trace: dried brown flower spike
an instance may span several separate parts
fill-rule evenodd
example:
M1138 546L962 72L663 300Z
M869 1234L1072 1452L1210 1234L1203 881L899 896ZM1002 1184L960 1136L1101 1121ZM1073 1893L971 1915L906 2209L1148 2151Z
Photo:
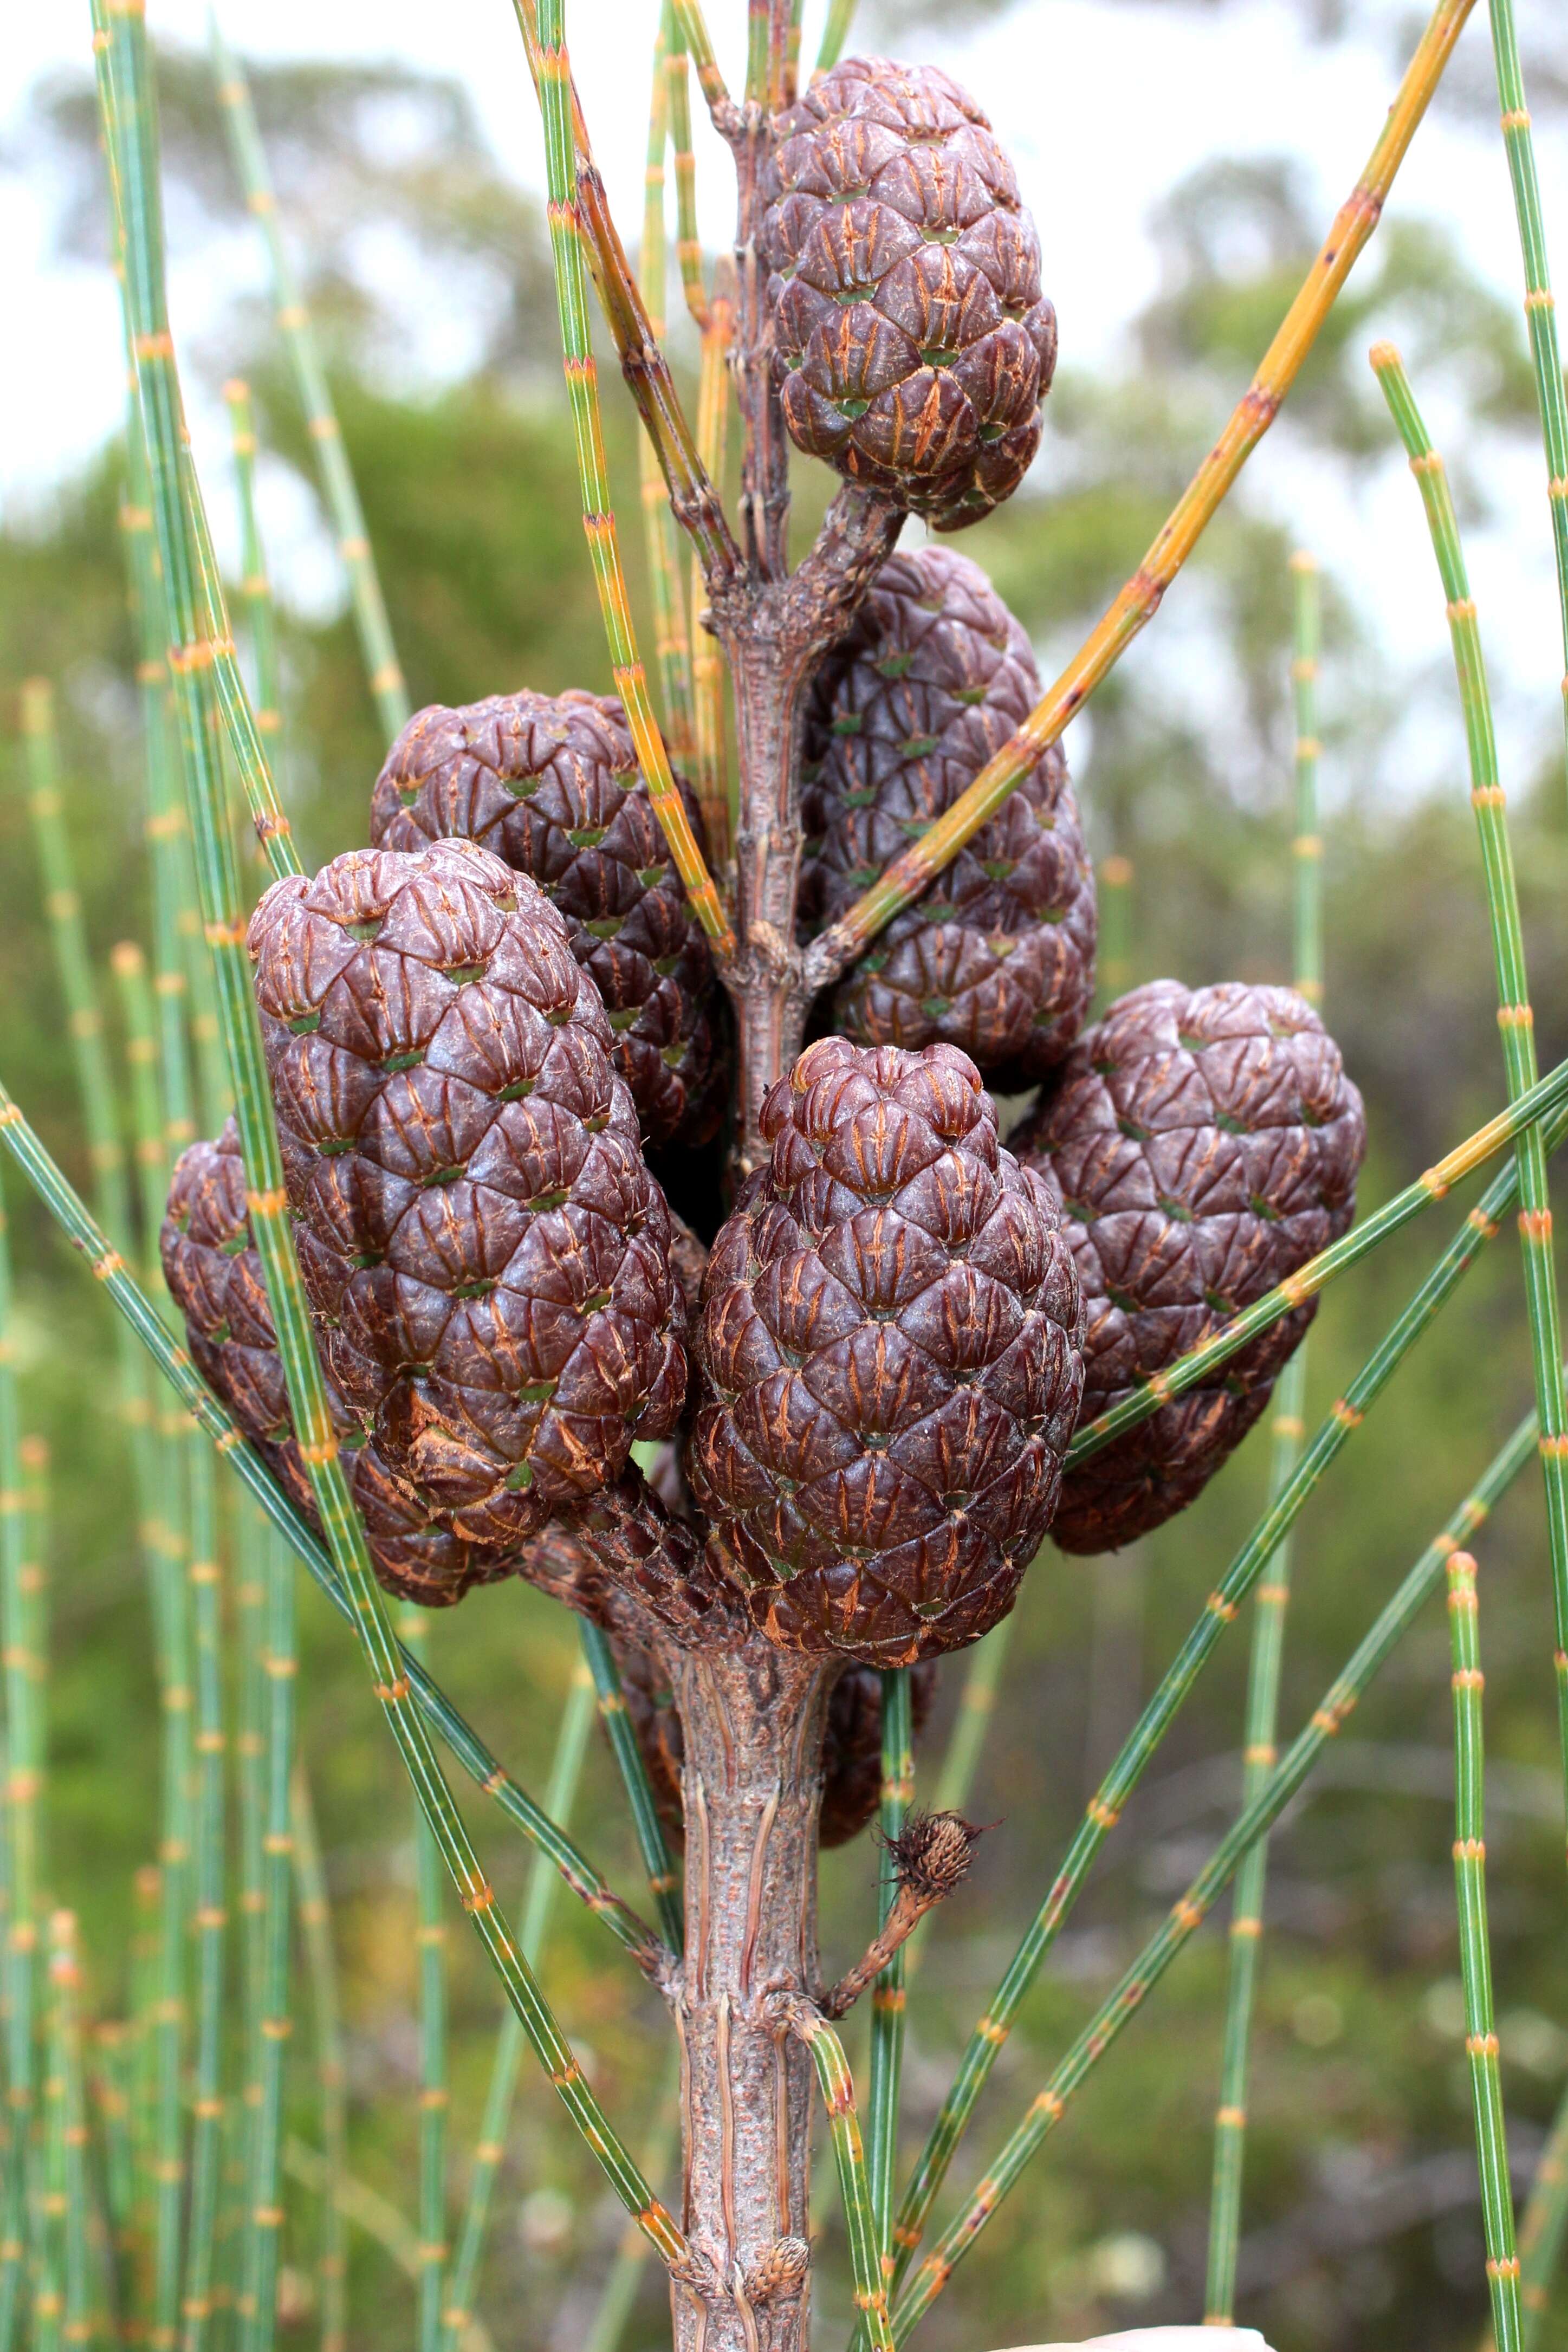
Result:
M926 547L886 563L850 635L819 672L805 721L800 926L807 938L839 917L964 790L1026 716L1041 688L1027 637L974 563L952 548ZM1097 925L1095 887L1063 753L1054 745L923 898L898 919L839 985L833 1001L833 1025L862 1043L917 1049L937 1041L959 1045L1005 1093L1035 1085L1074 1043L1092 996Z
M372 794L371 830L374 845L411 852L454 835L474 839L539 885L565 919L573 950L593 976L609 1017L617 1066L630 1087L647 1142L700 1144L718 1130L728 1080L727 1017L706 939L691 910L653 809L621 703L574 689L553 698L523 690L454 709L434 705L416 714L393 745ZM678 778L697 839L703 840L701 816L684 781Z
M684 1307L671 1266L668 1211L643 1160L632 1100L613 1063L611 1033L593 982L573 956L563 919L534 886L474 844L449 840L415 856L372 850L341 856L318 875L273 884L250 923L255 982L301 1261L331 1380L393 1471L458 1536L481 1544L511 1544L596 1495L625 1465L634 1437L668 1434L685 1399Z
M1041 296L1039 241L1011 168L976 102L941 69L851 57L820 78L782 119L778 142L766 168L761 247L785 421L798 446L948 530L974 520L1015 491L1039 445L1041 400L1051 381L1058 342L1054 310Z
M896 1666L969 1643L1005 1613L1049 1522L1081 1382L1079 1294L1049 1188L999 1147L995 1110L972 1063L953 1047L868 1051L835 1037L811 1046L768 1095L761 1121L771 1152L715 1241L706 1275L697 1342L704 1383L687 1456L692 1489L713 1524L709 1555L747 1594L754 1622L777 1644Z
M1062 1200L1088 1315L1082 1421L1086 1423L1195 1346L1349 1227L1366 1135L1360 1096L1316 1013L1293 990L1231 983L1194 990L1163 980L1131 992L1081 1039L1038 1107L1009 1139L1020 1157L1049 1176ZM1080 1554L1110 1550L1153 1528L1192 1500L1260 1415L1277 1375L1315 1314L1315 1300L1282 1318L1202 1382L1075 1468L1065 1479L1051 1536L1061 1549Z

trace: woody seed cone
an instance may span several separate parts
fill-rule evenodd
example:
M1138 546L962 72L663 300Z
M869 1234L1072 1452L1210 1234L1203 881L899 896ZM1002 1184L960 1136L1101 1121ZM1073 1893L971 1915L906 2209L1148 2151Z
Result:
M685 1398L684 1307L671 1265L669 1213L644 1163L631 1097L613 1066L611 1033L593 982L574 959L563 919L534 885L473 844L449 840L415 855L358 850L335 859L317 877L275 882L251 919L250 951L297 1239L330 1381L391 1470L460 1538L487 1545L514 1543L616 1477L636 1437L668 1434Z
M784 416L796 445L857 481L929 518L937 530L957 530L1015 491L1039 445L1039 404L1050 383L1058 345L1054 310L1041 296L1039 242L1013 172L975 101L940 68L851 57L820 78L782 118L762 184L767 202L760 240Z
M705 936L695 918L654 812L621 703L574 689L554 698L522 690L456 709L433 705L415 715L393 745L372 795L371 831L374 845L410 852L453 835L474 839L538 884L563 916L574 952L593 976L608 1014L617 1066L629 1086L647 1142L700 1144L718 1129L728 1074L726 1012ZM677 778L693 829L702 841L702 819L689 788Z
M1366 1141L1361 1097L1317 1014L1295 991L1233 982L1195 990L1161 980L1127 994L1081 1039L1036 1109L1009 1139L1021 1159L1047 1177L1060 1198L1087 1310L1082 1423L1087 1423L1174 1362L1345 1231L1353 1217L1355 1179ZM1314 1299L1286 1315L1199 1383L1068 1472L1051 1533L1059 1549L1080 1554L1111 1550L1158 1526L1193 1499L1262 1413L1275 1379L1317 1311Z
M480 1544L461 1538L393 1470L329 1379L329 1402L377 1580L397 1597L428 1607L450 1606L474 1586L521 1573L597 1621L611 1616L614 1592L632 1592L682 1643L716 1647L732 1638L732 1606L706 1567L695 1535L629 1467L591 1497L557 1511L552 1528L563 1539L541 1554L532 1544ZM165 1278L184 1318L190 1353L205 1381L266 1458L298 1507L315 1524L314 1495L296 1443L259 1259L251 1241L237 1133L231 1119L218 1140L190 1146L176 1164L160 1241Z
M833 1037L810 1046L765 1099L760 1126L772 1150L716 1238L705 1275L697 1338L703 1388L687 1453L691 1489L710 1520L710 1559L745 1592L753 1621L775 1643L892 1667L974 1641L1005 1612L1049 1522L1081 1382L1078 1289L1049 1187L999 1146L994 1108L972 1063L953 1047L866 1050Z
M1041 688L1028 639L974 563L953 549L927 547L886 563L849 636L819 673L805 722L800 927L807 938L837 919L956 800L1025 718ZM1094 882L1063 753L1054 745L917 904L901 914L840 983L832 1003L835 1026L861 1043L918 1049L939 1040L961 1047L1004 1093L1036 1084L1074 1043L1092 996L1097 920Z

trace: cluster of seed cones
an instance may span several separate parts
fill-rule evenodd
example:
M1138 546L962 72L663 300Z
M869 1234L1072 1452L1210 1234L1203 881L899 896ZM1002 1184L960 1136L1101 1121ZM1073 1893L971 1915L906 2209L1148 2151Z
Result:
M542 1529L568 1529L590 1563L572 1596L593 1609L629 1590L680 1640L733 1639L747 1620L776 1644L901 1665L971 1643L1004 1612L1048 1529L1063 1549L1095 1553L1135 1538L1190 1500L1254 1420L1311 1308L1288 1315L1220 1370L1063 1476L1073 1431L1155 1377L1343 1229L1363 1142L1360 1104L1315 1013L1289 990L1154 983L1079 1034L1092 980L1093 885L1063 766L1047 759L927 903L896 925L833 1004L849 1034L821 1037L772 1091L762 1118L768 1151L706 1253L673 1217L644 1149L710 1123L725 1032L710 961L664 851L615 705L522 696L419 717L395 745L374 795L374 846L268 890L251 922L250 948L296 1234L337 1425L384 1581L432 1604L527 1566ZM912 825L963 786L1031 689L1024 636L964 559L931 549L893 562L815 695L802 922L826 919ZM203 1371L307 1505L232 1132L184 1156L169 1202L164 1265ZM681 1471L661 1499L630 1460L634 1442L676 1440ZM1005 1146L992 1093L1045 1074L1038 1098ZM946 970L974 979L941 998L915 992ZM1021 929L980 929L976 908Z
M730 1005L662 833L618 702L521 692L417 714L394 745L371 796L370 845L265 894L248 939L295 1234L336 1427L383 1582L432 1606L510 1573L529 1574L612 1626L660 1801L678 1817L680 1754L662 1645L767 1642L847 1661L830 1720L826 1833L849 1836L874 1807L880 1762L877 1668L924 1665L995 1623L1043 1541L1090 1554L1132 1540L1189 1502L1252 1423L1312 1310L1301 1307L1119 1439L1067 1465L1070 1441L1331 1242L1349 1220L1363 1138L1360 1101L1314 1012L1289 990L1155 982L1084 1027L1094 989L1096 890L1065 759L1049 750L948 868L812 1009L807 1045L763 1106L763 1160L700 1238L681 1225L651 1168L721 1142L735 1072ZM852 59L812 85L772 150L763 235L775 362L790 431L877 497L953 529L1010 492L1034 451L1056 346L1034 229L984 116L942 74ZM807 947L972 785L1040 696L1028 637L973 562L935 544L892 557L811 685L804 719L797 945ZM233 1130L184 1154L168 1202L163 1264L201 1370L309 1510ZM996 1097L1035 1095L1007 1140Z

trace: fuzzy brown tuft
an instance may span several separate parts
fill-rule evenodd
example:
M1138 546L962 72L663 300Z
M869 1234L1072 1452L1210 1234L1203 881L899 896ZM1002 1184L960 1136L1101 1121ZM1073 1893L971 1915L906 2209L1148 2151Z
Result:
M908 1892L925 1906L948 1898L962 1884L969 1874L973 1848L984 1831L953 1812L911 1812L900 1834L887 1842L900 1892Z
M808 2243L799 2237L785 2237L776 2240L748 2275L745 2282L747 2296L752 2304L763 2304L800 2289L811 2268L811 2251Z

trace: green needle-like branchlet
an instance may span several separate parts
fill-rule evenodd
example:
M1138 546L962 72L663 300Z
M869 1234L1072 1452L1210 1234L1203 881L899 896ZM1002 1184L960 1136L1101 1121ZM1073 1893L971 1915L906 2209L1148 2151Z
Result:
M710 320L702 268L703 248L698 228L695 170L689 96L688 44L679 14L672 10L667 72L668 126L673 152L677 209L677 264L687 310L700 334L705 331Z
M637 2288L647 2260L647 2242L630 2226L624 2232L582 2347L582 2352L618 2352L636 2301ZM672 2053L666 2081L660 2093L655 2125L644 2152L645 2169L656 2183L664 2178L678 2149L679 2134L679 2050Z
M1520 2352L1521 2327L1520 2278L1493 2002L1487 1906L1484 1829L1484 1753L1476 1561L1468 1551L1455 1550L1447 1564L1455 1738L1456 1819L1453 1854L1466 2022L1466 2049L1470 2074L1489 2292L1497 2352Z
M1258 1796L1246 1809L1073 2044L957 2216L922 2263L894 2312L895 2338L900 2346L942 2291L1083 2082L1205 1916L1256 1840L1268 1832L1304 1782L1326 1741L1336 1735L1443 1576L1446 1561L1475 1531L1535 1450L1536 1423L1531 1414L1519 1427L1409 1572Z
M873 1984L868 2110L868 2171L880 2275L889 2282L892 2272L891 2241L904 2035L905 1955L902 1946ZM879 1827L886 1845L901 1833L915 1794L911 1696L908 1669L882 1673L882 1771ZM896 1874L890 1866L884 1868L879 1888L878 1927L885 1927L896 1893Z
M444 2352L461 2352L464 2335L470 2323L495 2181L507 2145L523 2040L515 2017L509 2010L502 2021L494 2053L479 2140L474 2151L463 2223L447 2280L447 2306L442 2315ZM585 1660L578 1664L563 1716L544 1803L552 1818L564 1825L570 1823L595 1708L594 1682ZM539 1854L531 1871L520 1926L520 1947L530 1966L538 1968L559 1882L543 1854ZM647 2253L647 2241L634 2229L631 2233L642 2255Z
M888 2286L879 2255L877 2231L858 2115L853 2077L841 2040L834 2029L810 2003L795 1997L784 2005L790 2030L805 2043L812 2058L827 2116L847 2229L858 2322L872 2352L892 2352L893 2339L889 2320Z
M1536 2166L1518 2234L1518 2252L1521 2263L1521 2352L1536 2352L1542 2319L1550 2302L1550 2288L1568 2228L1568 2091L1564 2091Z
M1219 2102L1215 2116L1205 2312L1206 2325L1234 2325L1237 2263L1239 2248L1250 2033L1261 1941L1268 1842L1260 1838L1238 1870L1232 1905ZM1316 562L1309 553L1293 555L1293 706L1296 730L1293 924L1293 981L1298 992L1317 1006L1321 1004L1321 841L1318 828L1318 760L1317 674L1320 635L1320 595ZM1291 1570L1291 1538L1279 1544L1258 1589L1246 1705L1243 1757L1243 1802L1258 1794L1275 1763L1279 1698ZM1303 1339L1283 1371L1276 1391L1269 1494L1276 1500L1296 1468L1305 1433L1307 1343Z
M157 2214L153 2332L160 2347L174 2345L178 2325L184 2189L184 2117L182 2108L189 1895L192 1882L192 1716L190 1562L189 1422L175 1411L157 1415L155 1446L161 1501L145 1539L151 1557L151 1603L157 1638L163 1727L161 1864L161 1989L154 2031L157 2052L157 2152L153 2167ZM110 955L121 1006L133 1122L141 1252L167 1321L177 1322L158 1270L158 1240L167 1181L166 1130L159 1088L153 1004L141 949L122 941Z
M610 1643L601 1629L583 1618L577 1629L595 1687L599 1709L630 1807L637 1839L664 1937L672 1952L682 1948L684 1926L680 1877L663 1829L642 1751L622 1693L620 1675Z
M112 1077L92 961L87 939L64 812L53 691L48 680L34 677L24 684L21 699L28 801L56 963L66 1007L68 1033L100 1215L116 1238L126 1240L132 1228L131 1200Z
M969 1802L995 1705L996 1695L1016 1620L1011 1615L1004 1620L971 1651L946 1749L936 1778L932 1803L935 1811L964 1812ZM918 1943L921 1928L910 1941Z
M447 2110L449 2098L446 2061L447 2004L443 1874L433 1834L416 1805L413 1825L420 2065L418 2184L418 2352L438 2352L445 2299ZM423 1659L428 1625L427 1614L411 1603L399 1609L400 1633L405 1650Z
M638 436L639 485L655 631L655 651L665 709L665 733L675 763L683 764L691 755L693 741L689 636L677 552L676 530L653 440L647 433ZM645 203L637 278L652 336L660 340L664 332L668 256L666 230L666 159L669 132L669 8L666 0L655 42L645 179Z
M276 1531L268 1528L264 1540L261 1757L261 1828L258 2011L248 2093L247 2147L237 2307L244 2352L268 2352L277 2330L277 2280L282 2224L281 2170L285 2057L291 2029L290 2008L292 1844L291 1780L294 1753L297 1660L293 1562Z
M140 422L132 404L127 421L127 484L119 516L127 564L129 599L138 646L137 671L142 727L145 800L144 828L153 887L153 971L158 1018L159 1075L170 1160L194 1140L196 1133L187 1010L210 1012L210 987L201 990L205 972L169 694L167 642ZM216 1025L203 1044L203 1076L214 1097L208 1110L215 1115L226 1097L209 1066L216 1036Z
M176 2340L180 2288L184 2169L181 2087L184 2021L184 1990L190 1751L190 1698L186 1630L184 1446L180 1423L155 1421L142 1366L121 1335L118 1370L130 1427L142 1552L155 1634L163 1720L160 1986L153 2031L156 2090L156 2152L150 2164L156 2217L153 2326L155 2352L168 2352ZM160 1096L152 1005L139 949L119 963L127 1026L139 1188L132 1205L98 984L86 934L62 791L52 696L46 681L34 680L24 689L23 716L28 759L29 800L61 990L67 1005L79 1098L101 1217L121 1250L131 1250L135 1232L143 1259L154 1265L167 1139Z
M0 1652L5 1681L5 1794L6 1912L4 1951L5 2077L7 2105L4 2183L0 2197L0 2352L10 2352L16 2335L24 2284L24 2241L31 2137L37 2102L34 2022L38 1902L37 1836L43 1755L37 1705L42 1662L34 1656L36 1612L28 1588L30 1562L24 1473L10 1246L4 1201L0 1195Z
M1331 1408L1289 1479L1229 1565L1090 1802L1060 1867L963 2053L954 2080L902 2197L894 2232L900 2275L922 2238L931 2208L1017 2011L1075 1901L1098 1853L1220 1638L1332 1463L1409 1350L1456 1289L1517 1198L1517 1163L1510 1162L1483 1194L1381 1342ZM1568 1115L1559 1112L1547 1132L1549 1150L1568 1135Z
M732 830L731 785L726 771L724 722L726 667L717 636L700 623L706 601L699 560L693 556L689 601L696 628L691 664L694 717L694 790L703 814L710 856L721 869L728 856ZM701 334L698 434L700 454L710 479L722 481L731 389L729 359L736 310L734 267L727 255L716 261L712 298L706 305Z
M184 2352L202 2352L211 2339L216 2241L221 2179L225 2110L221 2088L224 2040L226 1909L226 1738L224 1726L222 1591L215 1465L209 1450L199 1443L187 1445L190 1546L189 1580L195 1671L195 1769L192 1924L195 1955L195 2015L190 2168L190 2207L183 2309Z
M75 1916L64 1910L52 1914L48 1933L48 2016L46 2059L44 2188L37 2236L40 2258L34 2301L34 2342L44 2347L86 2345L91 2334L91 2282L88 2227L89 2206L87 2163L87 2131L79 2007L80 1983Z
M570 65L565 47L561 0L546 0L538 12L537 82L544 121L551 240L563 350L564 370L574 428L584 528L610 652L615 682L625 707L649 796L694 911L721 958L733 954L734 935L674 782L664 741L657 726L637 645L610 499L586 298L584 245L572 112Z
M252 404L247 384L233 378L223 388L230 422L231 443L241 520L241 608L246 616L251 653L256 727L271 742L274 768L278 764L282 722L276 611L256 500L256 462L258 445Z
M1524 306L1546 461L1548 497L1558 586L1564 676L1564 724L1568 729L1568 398L1547 255L1541 194L1512 0L1488 0L1501 125L1514 200L1524 279Z
M1396 351L1385 342L1375 347L1371 359L1420 488L1445 596L1462 709L1495 967L1499 1023L1509 1093L1515 1098L1534 1083L1538 1069L1521 913L1487 672L1457 517L1443 460L1433 446ZM1568 1400L1563 1372L1561 1323L1544 1140L1538 1129L1521 1137L1517 1156L1521 1173L1519 1230L1532 1349L1555 1618L1560 1741L1565 1793L1568 1797Z
M317 460L322 491L350 586L353 613L373 698L384 734L390 743L410 716L409 699L395 646L362 509L307 307L284 240L265 153L243 68L226 45L215 17L211 28L214 68L235 163L248 208L261 227L268 249L277 323L284 338Z
M321 2251L319 2258L321 2352L346 2352L346 2221L337 2189L348 2168L346 2072L331 1913L310 1790L302 1767L297 1760L291 1782L290 1816L299 1913L310 1981L323 2158L327 2178L321 2200Z
M684 50L690 59L710 114L720 118L734 112L734 107L719 68L700 0L671 0Z

